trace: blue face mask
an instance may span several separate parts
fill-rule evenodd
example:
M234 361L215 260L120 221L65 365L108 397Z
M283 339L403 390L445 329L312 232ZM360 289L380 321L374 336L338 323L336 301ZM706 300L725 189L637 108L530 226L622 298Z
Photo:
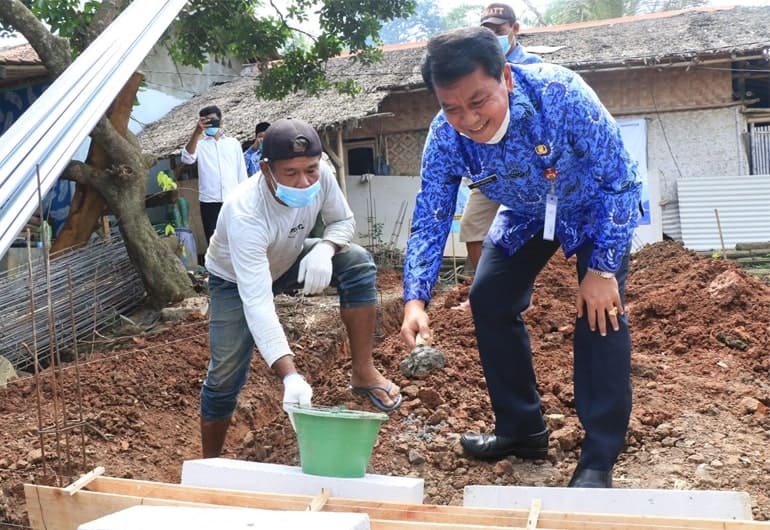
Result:
M219 127L208 127L204 131L207 136L215 136L219 131Z
M294 208L302 208L309 205L320 191L320 179L310 186L306 188L297 188L286 186L277 182L271 170L269 170L275 187L275 194L278 199L288 206Z
M504 54L506 54L508 51L510 47L509 37L507 35L505 36L498 36L497 39L501 47Z

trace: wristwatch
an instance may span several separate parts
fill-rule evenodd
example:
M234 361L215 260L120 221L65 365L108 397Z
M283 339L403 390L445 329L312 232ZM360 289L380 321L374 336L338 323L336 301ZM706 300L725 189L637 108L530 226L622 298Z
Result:
M589 267L587 271L598 276L601 278L606 279L614 279L615 277L615 273L606 271L603 271L595 269Z

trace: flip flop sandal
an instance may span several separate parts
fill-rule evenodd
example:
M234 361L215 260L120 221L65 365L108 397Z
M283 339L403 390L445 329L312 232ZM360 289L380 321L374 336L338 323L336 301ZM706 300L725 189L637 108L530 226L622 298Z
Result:
M385 405L383 401L378 397L375 391L380 390L390 397L390 392L393 387L392 381L387 388L377 385L366 387L351 387L353 394L362 395L368 397L374 406L385 412L391 412L397 409L402 404L403 398L400 392L398 395L390 406Z

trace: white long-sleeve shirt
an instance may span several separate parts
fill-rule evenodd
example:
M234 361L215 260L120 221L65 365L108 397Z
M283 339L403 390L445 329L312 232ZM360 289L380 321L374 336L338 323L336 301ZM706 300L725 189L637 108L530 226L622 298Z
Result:
M218 219L216 230L207 250L205 264L210 273L237 284L247 323L260 353L270 367L280 357L292 353L275 309L271 284L280 277L294 264L301 252L304 240L312 229L320 211L326 225L323 238L343 248L349 245L355 233L355 221L351 210L329 168L325 163L320 163L320 178L321 190L309 206L302 208L292 208L279 203L272 194L263 175L259 173L239 185L224 203Z
M229 193L241 182L248 178L242 151L240 143L234 138L222 136L218 139L214 137L204 135L199 141L195 153L190 153L184 147L181 153L181 159L184 164L191 164L198 163L199 189L199 198L200 202L210 203L223 202Z

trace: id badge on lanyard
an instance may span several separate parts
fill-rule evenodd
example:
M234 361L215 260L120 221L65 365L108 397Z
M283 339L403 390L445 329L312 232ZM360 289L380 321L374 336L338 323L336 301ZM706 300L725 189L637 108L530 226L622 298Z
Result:
M558 197L555 190L555 181L558 175L556 168L550 168L545 170L544 176L550 183L550 192L546 195L545 212L545 218L543 235L543 239L553 241L555 236L555 228L558 205Z

